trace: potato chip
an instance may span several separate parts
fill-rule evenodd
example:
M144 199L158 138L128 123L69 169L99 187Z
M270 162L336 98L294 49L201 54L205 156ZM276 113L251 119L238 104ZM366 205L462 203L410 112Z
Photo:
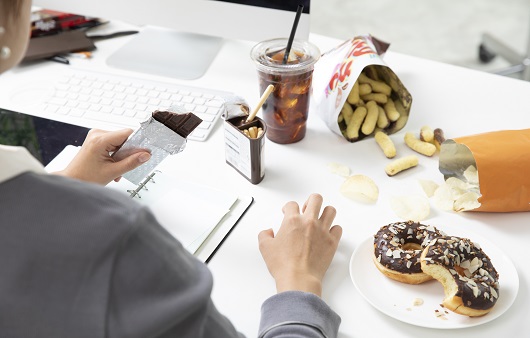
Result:
M425 180L419 179L421 180L418 180L421 186L427 197L431 198L434 194L434 193L439 186L438 184L433 181L429 180Z
M438 187L434 193L433 197L433 201L436 207L442 210L449 211L453 210L453 206L454 202L452 190L448 185L444 184Z
M411 220L417 222L424 220L429 216L430 212L430 207L429 200L425 196L417 195L409 195L407 196L398 196L391 198L390 204L392 209L396 214L396 215L404 220Z
M480 195L474 192L470 191L463 194L460 197L454 201L453 208L454 211L457 212L472 210L478 208L481 204L477 201L480 196Z
M481 204L477 201L480 196L478 186L468 183L454 177L450 177L444 182L446 183L439 186L434 193L433 198L434 204L439 208L446 211L453 211L458 212L472 210L478 208ZM471 169L470 173L473 175Z
M466 190L468 189L468 185L467 182L465 182L455 177L450 177L445 180L445 184L451 187L452 188L456 188L460 190Z
M479 183L478 171L477 170L473 165L471 165L464 171L463 175L466 179L468 183L474 185L478 185Z
M340 176L347 177L350 175L350 168L347 166L339 163L333 162L328 164L328 167L333 174L336 174Z
M350 199L357 201L370 203L374 203L378 199L379 191L377 186L373 180L367 176L363 175L352 175L345 180L341 186L340 190L341 194Z

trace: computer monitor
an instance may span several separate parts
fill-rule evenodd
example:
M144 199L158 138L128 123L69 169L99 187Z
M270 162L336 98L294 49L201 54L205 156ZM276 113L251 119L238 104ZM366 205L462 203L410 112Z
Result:
M83 1L61 0L34 0L34 5L44 8L84 15L124 21L146 27L140 33L122 48L108 58L107 63L111 66L180 79L191 80L199 78L204 74L222 46L224 38L247 40L257 42L266 39L289 36L295 17L295 12L300 4L305 6L299 21L295 38L307 39L309 35L309 22L310 0L128 0L91 0Z

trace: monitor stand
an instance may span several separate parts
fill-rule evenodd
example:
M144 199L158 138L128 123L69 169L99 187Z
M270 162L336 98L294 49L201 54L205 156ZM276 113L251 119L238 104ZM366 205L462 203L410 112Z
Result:
M193 33L183 32L151 26L146 26L141 32L107 59L107 65L122 69L185 80L193 80L203 76L224 43L222 38Z

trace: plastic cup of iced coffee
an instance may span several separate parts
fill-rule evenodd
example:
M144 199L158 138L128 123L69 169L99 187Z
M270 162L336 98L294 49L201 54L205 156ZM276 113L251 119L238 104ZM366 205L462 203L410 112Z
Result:
M314 65L320 57L320 49L308 41L294 40L286 63L283 62L288 41L287 37L260 42L251 49L251 58L256 63L259 79L259 85L260 93L263 93L270 84L274 85L274 90L262 107L262 115L267 127L266 137L275 143L284 144L298 142L304 138L306 131L306 124L308 116Z

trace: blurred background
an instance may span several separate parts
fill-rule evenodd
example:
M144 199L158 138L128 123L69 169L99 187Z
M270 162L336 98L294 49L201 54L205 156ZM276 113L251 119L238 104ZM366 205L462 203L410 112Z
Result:
M526 53L530 36L530 0L524 0L358 0L313 0L311 4L311 32L346 40L357 35L370 34L384 41L391 43L389 50L464 67L493 72L511 65L499 55L488 63L481 62L478 56L482 33L488 32L521 54Z

